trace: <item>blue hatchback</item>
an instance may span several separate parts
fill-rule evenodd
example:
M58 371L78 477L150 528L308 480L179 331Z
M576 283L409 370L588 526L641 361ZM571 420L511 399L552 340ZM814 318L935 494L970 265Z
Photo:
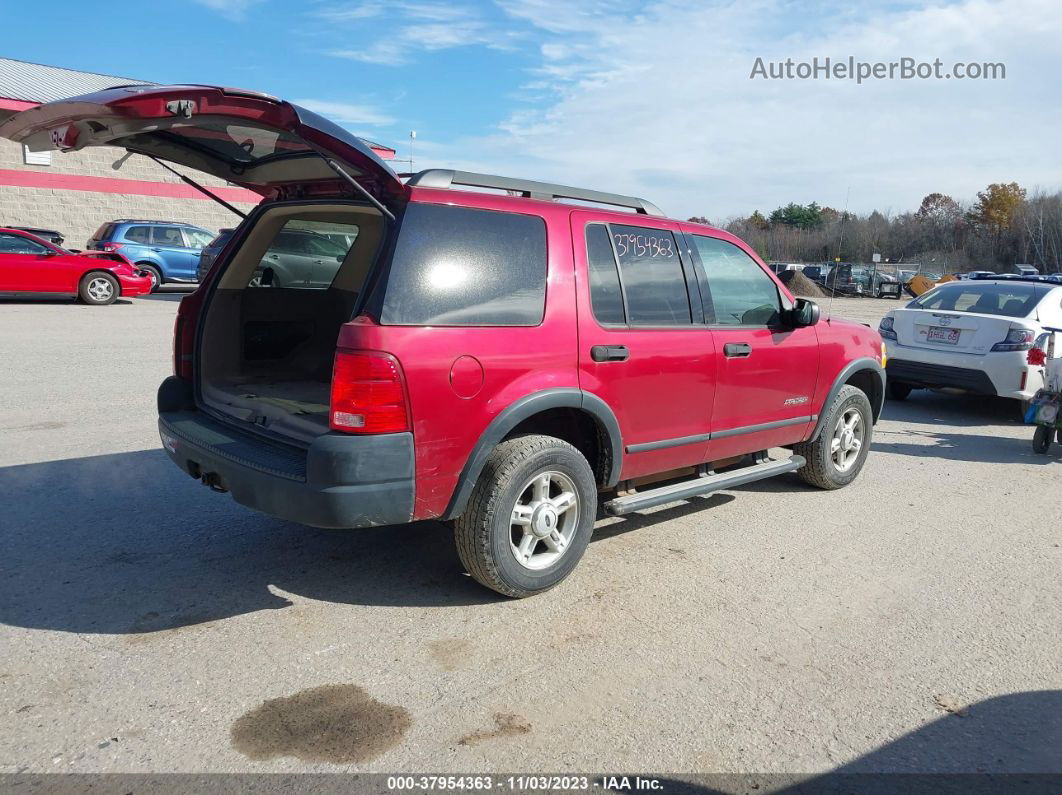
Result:
M180 283L198 283L197 272L201 251L215 236L204 228L176 222L132 220L123 219L104 223L89 240L86 247L91 250L118 251L153 278L153 292L162 284L173 282Z

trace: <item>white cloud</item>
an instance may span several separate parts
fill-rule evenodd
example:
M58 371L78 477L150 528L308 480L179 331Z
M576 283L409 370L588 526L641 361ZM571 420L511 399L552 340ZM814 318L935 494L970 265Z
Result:
M373 18L372 40L364 46L335 48L328 53L332 56L369 63L394 66L410 63L418 53L473 46L480 46L496 49L508 49L517 37L515 31L490 24L478 10L471 7L425 1L390 3L386 8L387 26L380 26L378 17L385 10L375 3L329 6L317 11L317 17L339 25L347 24L352 30L364 20Z
M247 11L254 6L264 1L262 0L193 0L196 2L218 13L231 21L242 21L245 17Z
M360 124L372 126L380 126L393 124L396 119L371 106L313 99L296 99L294 103L323 116L335 122L343 124Z
M634 7L624 2L572 3L560 0L499 0L516 23L537 27L541 62L528 82L528 94L548 101L513 112L494 132L433 148L440 165L456 165L645 195L675 215L705 214L714 219L795 201L843 205L849 186L853 210L915 208L924 194L937 190L966 199L989 182L1014 180L1051 189L1062 187L1062 161L1057 155L1062 116L1056 83L1062 22L1054 0L972 0L923 6L818 4L811 13L784 0L684 4L670 0ZM1006 62L1006 81L900 80L863 83L832 80L765 81L748 79L756 56L769 60L849 57L882 62L908 56L921 60Z

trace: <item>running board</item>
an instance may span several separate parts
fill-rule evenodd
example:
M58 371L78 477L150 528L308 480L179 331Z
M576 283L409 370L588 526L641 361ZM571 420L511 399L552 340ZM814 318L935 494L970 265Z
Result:
M604 504L605 511L611 515L617 516L678 501L694 496L731 488L800 469L806 462L802 456L795 455L785 460L766 461L726 472L701 476L677 483L612 499Z

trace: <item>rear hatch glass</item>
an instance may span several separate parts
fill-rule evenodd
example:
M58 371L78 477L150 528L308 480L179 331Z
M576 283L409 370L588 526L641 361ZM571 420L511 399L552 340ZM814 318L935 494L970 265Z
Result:
M922 348L981 354L989 352L993 345L1003 341L1014 323L1029 316L1046 293L1048 288L1030 284L1004 284L953 282L937 287L894 313L894 326L899 344Z

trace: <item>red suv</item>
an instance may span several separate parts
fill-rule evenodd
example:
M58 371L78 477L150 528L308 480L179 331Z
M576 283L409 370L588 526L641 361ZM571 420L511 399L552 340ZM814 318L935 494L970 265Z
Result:
M204 171L259 192L265 198L237 228L200 290L182 300L175 327L174 374L157 394L162 442L176 465L203 483L269 515L324 528L352 528L433 519L452 520L460 558L475 580L516 598L550 589L570 573L586 549L599 507L616 516L791 471L815 486L832 490L853 481L865 460L884 395L883 345L876 330L836 318L821 322L814 303L793 297L744 242L717 228L670 220L641 199L534 182L444 170L423 171L403 183L363 142L312 112L266 96L221 88L132 86L47 105L14 116L0 134L33 147L113 145Z

